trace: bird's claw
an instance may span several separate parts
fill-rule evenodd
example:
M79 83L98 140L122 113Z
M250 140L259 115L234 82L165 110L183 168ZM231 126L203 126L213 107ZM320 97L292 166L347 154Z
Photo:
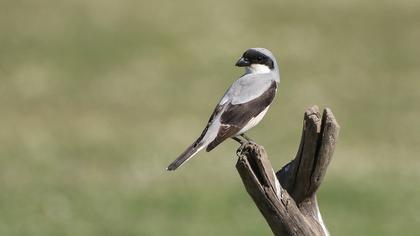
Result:
M252 139L251 139L247 136L245 134L241 134L235 137L231 137L235 140L241 144L241 146L237 149L236 154L239 155L243 153L246 146L251 143L254 143Z
M240 147L237 149L236 154L239 155L243 153L246 146L250 144L252 141L245 140L247 141L242 142Z

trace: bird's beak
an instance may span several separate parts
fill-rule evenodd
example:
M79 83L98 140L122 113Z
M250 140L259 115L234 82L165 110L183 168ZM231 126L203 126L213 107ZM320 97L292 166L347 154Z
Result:
M243 67L248 66L251 64L248 60L242 57L236 62L235 66L239 67Z

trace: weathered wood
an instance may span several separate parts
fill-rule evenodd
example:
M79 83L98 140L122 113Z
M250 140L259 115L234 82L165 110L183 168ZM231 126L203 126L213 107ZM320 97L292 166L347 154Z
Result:
M336 121L330 109L324 109L322 119L317 106L313 106L305 112L301 141L296 157L275 174L265 150L261 145L251 142L241 146L237 153L239 158L237 162L236 167L248 192L254 201L275 235L311 235L322 236L329 235L321 216L316 198L316 193L324 177L333 154L340 127Z

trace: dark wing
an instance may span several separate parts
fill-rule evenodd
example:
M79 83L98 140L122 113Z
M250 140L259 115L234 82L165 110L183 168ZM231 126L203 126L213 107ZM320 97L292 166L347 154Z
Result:
M216 115L221 111L222 107L221 105L217 105L214 110L212 114L209 119L208 123L205 128L202 132L199 138L197 139L193 145L194 145L194 147L198 145L204 137L207 132L207 131L209 127L213 121Z
M274 80L268 90L264 92L261 96L254 99L248 102L241 104L228 104L221 117L221 127L220 127L216 138L207 146L206 151L210 151L222 142L228 138L232 137L238 133L251 119L257 116L265 109L270 105L273 100L275 96L277 85Z

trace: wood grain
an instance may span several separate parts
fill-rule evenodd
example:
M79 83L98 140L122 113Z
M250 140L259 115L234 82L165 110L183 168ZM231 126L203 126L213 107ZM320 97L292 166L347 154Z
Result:
M284 235L299 236L306 235L325 236L329 234L321 216L316 197L316 193L325 175L334 151L340 128L331 110L327 108L323 111L322 118L316 105L306 110L304 117L301 141L296 157L277 172L274 172L264 147L253 142L247 143L237 150L238 158L236 166L245 187L269 225L275 236Z

